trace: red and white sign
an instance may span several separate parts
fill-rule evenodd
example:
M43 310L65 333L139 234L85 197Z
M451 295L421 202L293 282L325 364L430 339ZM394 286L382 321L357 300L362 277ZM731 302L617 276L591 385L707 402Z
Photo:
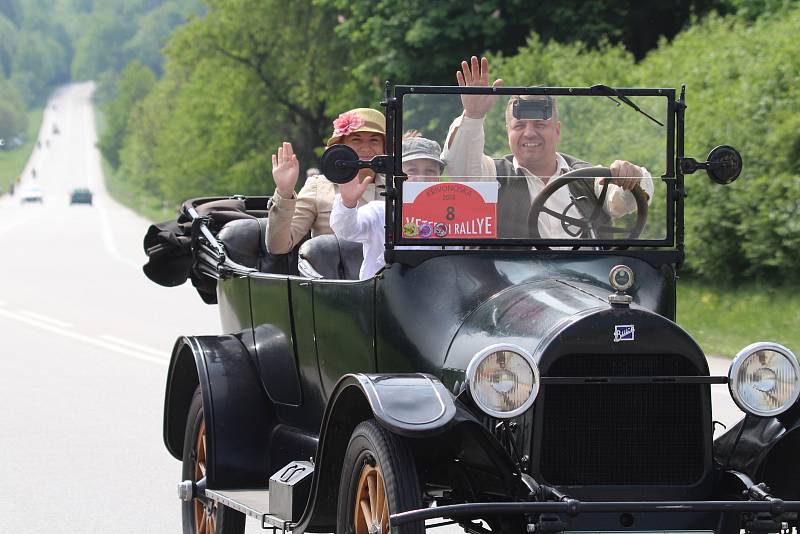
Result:
M403 187L403 236L407 238L426 238L481 239L496 237L496 210L498 194L498 182L404 182Z

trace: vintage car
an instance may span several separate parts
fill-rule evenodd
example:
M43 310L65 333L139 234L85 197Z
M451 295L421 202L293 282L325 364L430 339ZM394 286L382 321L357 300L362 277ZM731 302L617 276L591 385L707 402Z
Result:
M675 322L678 273L684 261L685 176L703 168L719 184L731 183L740 173L743 161L732 147L717 146L703 162L684 156L684 89L616 89L600 85L586 88L480 88L397 86L386 94L387 154L363 162L345 145L332 146L322 158L323 173L335 183L348 182L359 169L370 168L385 176L385 266L374 276L358 280L363 246L327 234L306 240L291 255L271 256L263 243L268 222L265 197L204 198L186 203L177 221L152 227L146 238L149 277L167 286L191 278L206 302L218 304L223 334L200 332L177 339L168 372L163 427L165 447L182 465L183 532L243 532L245 516L255 517L265 529L299 532L419 532L442 524L472 532L784 532L799 527L800 369L792 351L775 343L759 342L744 348L732 362L728 376L711 376L703 349ZM541 128L558 126L558 150L570 168L532 196L523 172L502 173L503 166L481 154L507 155L511 130L519 123L532 128L518 150L544 155ZM414 129L446 146L472 129L466 150L450 152L443 176L411 177L403 173L401 132ZM715 438L710 388L726 388L747 416ZM447 139L451 122L462 113L462 94L488 94L498 100L481 124L457 123ZM579 163L611 164L617 158L645 167L624 192L608 168Z

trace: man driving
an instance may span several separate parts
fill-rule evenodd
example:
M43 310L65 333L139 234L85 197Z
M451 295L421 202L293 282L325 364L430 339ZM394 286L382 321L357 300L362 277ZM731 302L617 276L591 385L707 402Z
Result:
M543 95L513 96L508 101L505 114L510 154L500 158L492 158L484 154L484 119L499 97L489 94L462 94L463 113L451 125L442 155L450 175L459 179L497 180L500 185L498 196L498 238L520 238L533 237L527 221L532 202L550 181L570 171L594 166L579 159L557 151L561 130L555 97ZM579 179L555 191L545 205L547 209L577 218L590 216L576 199L588 199L593 206L598 205L604 183L608 179L609 185L603 203L604 219L609 221L635 211L636 203L631 190L640 183L649 203L654 192L651 174L644 168L623 160L616 160L609 167L613 178ZM488 87L488 59L473 56L470 62L463 61L456 76L459 86ZM572 238L576 235L568 233L561 220L543 214L539 219L539 235L544 238ZM503 83L498 78L491 86L498 87Z

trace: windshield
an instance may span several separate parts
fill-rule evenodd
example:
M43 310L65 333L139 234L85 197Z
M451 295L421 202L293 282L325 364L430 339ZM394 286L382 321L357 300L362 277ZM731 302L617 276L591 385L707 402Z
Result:
M591 94L501 94L424 94L425 88L414 88L414 92L402 95L401 127L404 138L399 156L406 176L396 181L401 193L399 230L403 240L465 242L502 239L540 241L565 246L579 242L585 245L625 241L640 244L667 244L671 222L666 174L671 173L669 99L653 90L626 91L600 87ZM473 113L465 114L465 104Z

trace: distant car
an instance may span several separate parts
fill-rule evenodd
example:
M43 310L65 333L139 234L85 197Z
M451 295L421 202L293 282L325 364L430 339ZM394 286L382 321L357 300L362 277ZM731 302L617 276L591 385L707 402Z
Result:
M91 191L87 188L75 188L71 193L70 200L70 204L92 204L93 195Z
M41 188L38 186L27 186L22 188L20 192L20 203L43 203L43 194Z

